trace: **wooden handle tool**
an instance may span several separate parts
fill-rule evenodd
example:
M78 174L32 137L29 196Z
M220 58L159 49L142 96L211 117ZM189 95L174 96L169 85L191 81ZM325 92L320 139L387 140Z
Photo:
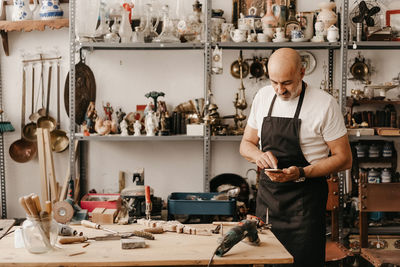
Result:
M146 201L145 211L146 219L149 220L151 219L151 211L152 207L151 204L152 204L150 196L150 186L145 186L145 203Z
M87 220L82 220L81 222L81 226L82 225L86 227L91 228L98 229L110 232L116 234L118 234L118 232L107 228L105 228L99 224L94 223Z
M45 201L45 209L48 214L51 214L52 210L52 205L51 201Z
M59 239L59 243L61 244L65 244L80 243L84 242L88 240L88 238L84 236L75 236L73 237L63 237Z
M39 214L41 211L42 211L40 203L40 200L38 195L34 194L31 198L34 202L37 210Z
M35 217L39 217L39 215L38 211L34 202L30 196L25 196L24 199L27 206L30 212L31 216Z
M25 211L28 216L31 216L30 210L28 208L25 201L24 197L20 197L19 200L20 205L24 208Z

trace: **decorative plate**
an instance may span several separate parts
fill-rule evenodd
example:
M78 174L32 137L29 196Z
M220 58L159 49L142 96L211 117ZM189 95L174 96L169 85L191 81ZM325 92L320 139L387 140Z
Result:
M316 66L316 60L315 56L311 53L307 51L299 51L300 56L302 60L303 65L305 68L305 75L309 75L310 74L315 70Z

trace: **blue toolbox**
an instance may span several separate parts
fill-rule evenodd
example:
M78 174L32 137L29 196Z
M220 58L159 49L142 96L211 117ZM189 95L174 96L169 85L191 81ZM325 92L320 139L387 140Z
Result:
M213 200L212 198L218 195L220 193L201 193L175 192L168 196L168 216L175 215L224 215L236 217L236 199L232 198L228 200Z

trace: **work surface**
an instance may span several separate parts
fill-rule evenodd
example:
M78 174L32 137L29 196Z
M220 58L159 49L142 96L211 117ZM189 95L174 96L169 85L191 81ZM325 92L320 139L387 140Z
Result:
M190 265L207 265L218 243L218 239L221 235L206 236L182 234L168 232L161 234L155 235L155 240L146 240L146 248L141 248L126 250L121 250L121 240L103 241L91 241L89 246L83 248L84 243L64 245L60 245L49 252L42 254L32 254L23 248L15 249L13 233L0 240L0 266L116 266L167 266ZM261 242L259 246L253 246L241 241L222 257L215 256L212 265L264 264L281 263L293 263L293 258L269 230L265 234L259 234ZM101 230L86 228L79 226L72 226L75 230L82 231L87 237L103 235L108 233ZM110 225L109 228L121 232L144 229L142 225ZM189 225L193 228L212 229L216 226L208 225ZM73 256L69 255L83 251L83 254ZM225 233L229 229L224 226Z

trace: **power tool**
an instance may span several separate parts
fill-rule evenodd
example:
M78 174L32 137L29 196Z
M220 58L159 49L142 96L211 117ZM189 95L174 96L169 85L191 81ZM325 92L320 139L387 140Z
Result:
M242 220L239 225L232 228L224 235L219 245L214 252L208 264L209 267L215 255L221 257L231 249L235 245L247 237L250 244L253 245L259 245L260 241L258 234L257 225L257 221L253 220Z

